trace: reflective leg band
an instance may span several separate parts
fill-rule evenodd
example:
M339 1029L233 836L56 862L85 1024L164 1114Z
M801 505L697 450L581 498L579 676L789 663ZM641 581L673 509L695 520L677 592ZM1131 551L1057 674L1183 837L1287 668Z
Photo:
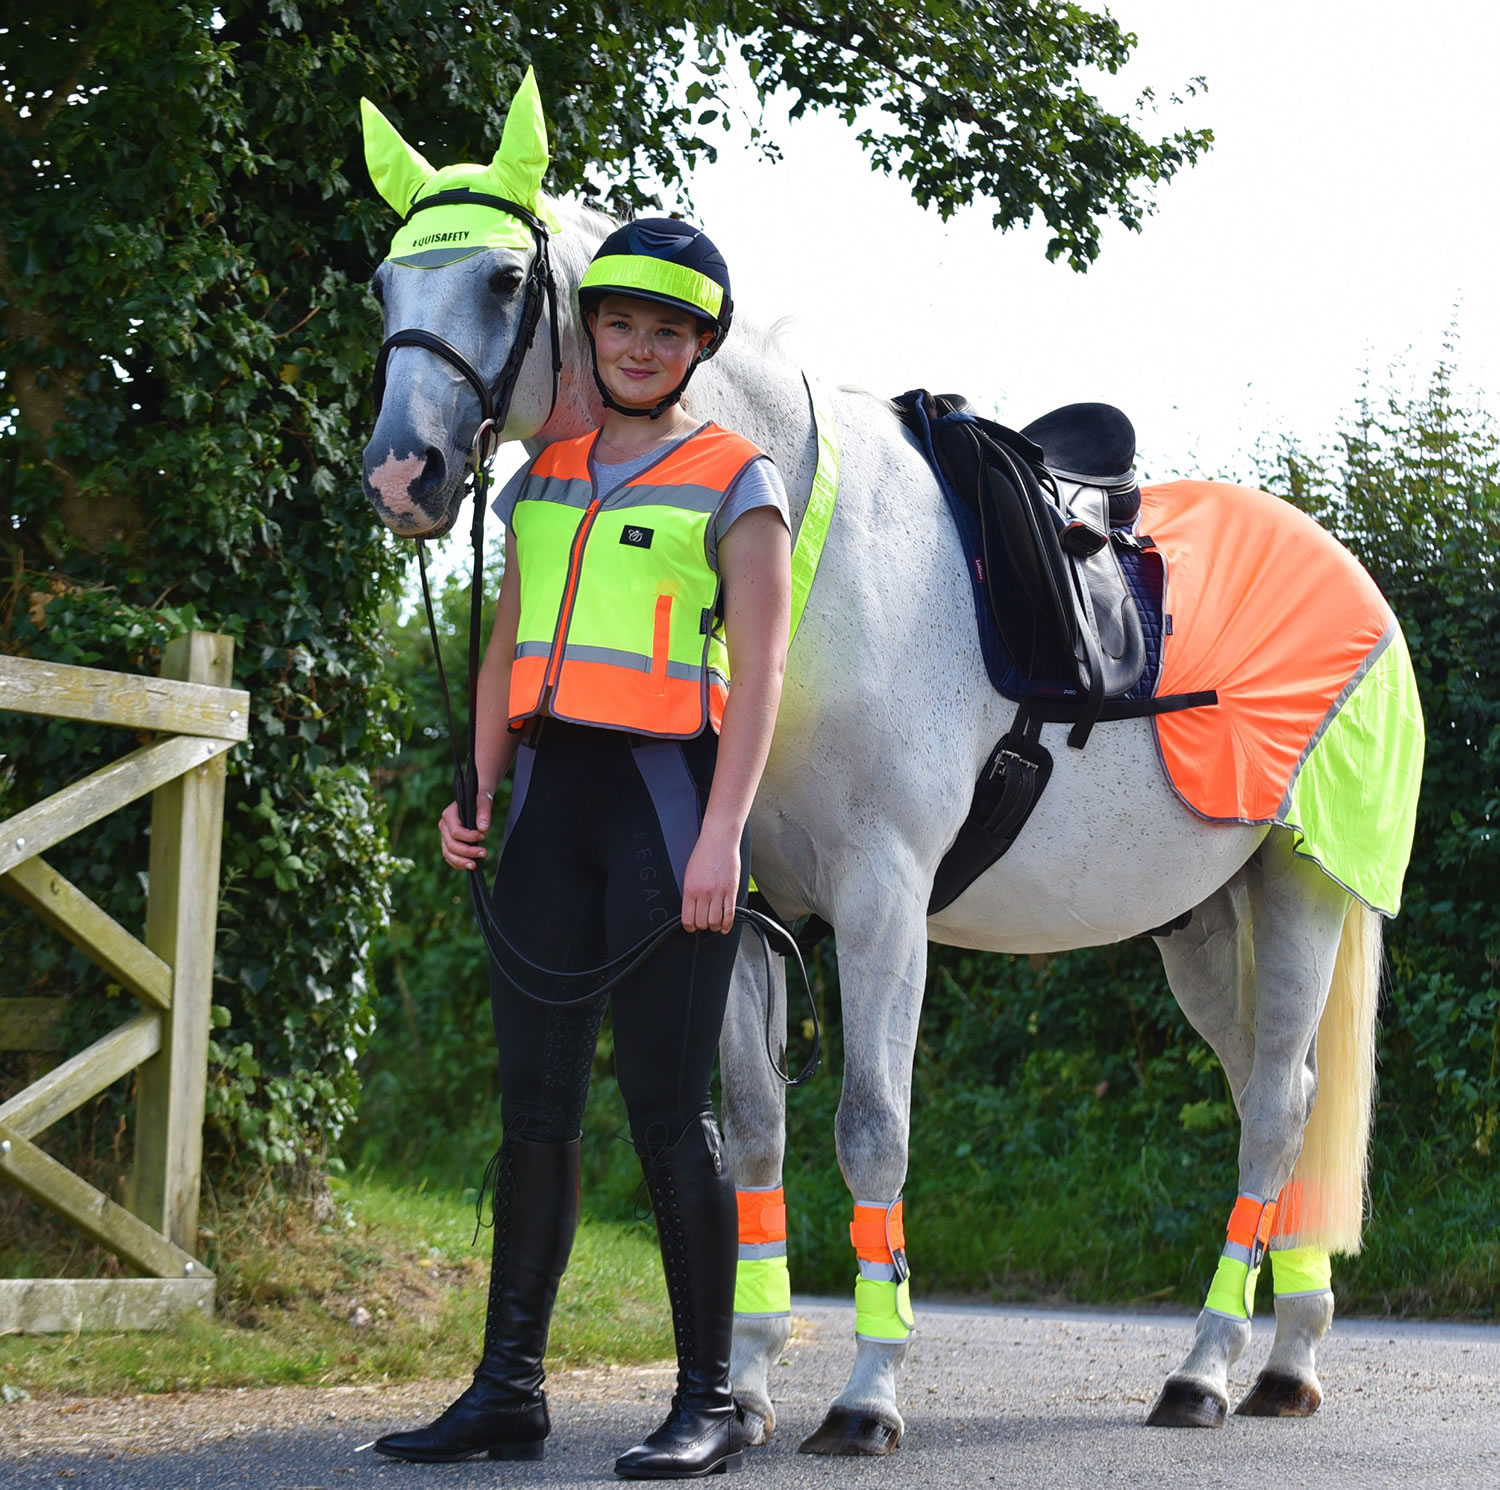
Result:
M912 1333L914 1322L910 1300L909 1279L903 1279L900 1283L879 1281L861 1277L856 1281L855 1294L857 1339L889 1343L906 1341Z
M1246 1320L1253 1316L1255 1286L1258 1279L1259 1269L1251 1270L1244 1261L1221 1255L1207 1298L1205 1307L1211 1312L1235 1319Z
M909 1272L905 1254L902 1201L899 1197L888 1203L856 1202L849 1236L857 1254L859 1273L855 1289L857 1338L883 1342L902 1342L909 1338L915 1325L910 1301Z
M1258 1197L1242 1194L1237 1199L1227 1227L1227 1237L1205 1305L1208 1310L1230 1318L1246 1320L1253 1316L1255 1288L1261 1263L1273 1229L1277 1206Z
M1271 1255L1274 1291L1277 1298L1315 1294L1331 1291L1331 1261L1328 1252L1312 1247L1272 1249Z
M739 1245L734 1308L737 1315L784 1316L790 1314L790 1285L787 1261L786 1214L783 1186L776 1186L737 1190L739 1225Z

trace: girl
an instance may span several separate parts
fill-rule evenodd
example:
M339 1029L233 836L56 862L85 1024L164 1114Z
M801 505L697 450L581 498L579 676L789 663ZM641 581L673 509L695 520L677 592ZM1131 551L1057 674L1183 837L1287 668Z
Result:
M477 694L478 827L463 828L456 803L440 819L443 856L452 867L472 871L485 856L491 796L513 762L516 776L494 894L495 915L519 958L490 972L502 1096L503 1139L496 1161L494 1255L483 1356L471 1387L431 1426L379 1440L380 1452L403 1459L538 1458L549 1427L541 1370L552 1306L577 1224L580 1125L605 997L568 1005L543 999L534 967L573 971L611 962L669 923L679 927L610 988L618 1079L655 1211L678 1351L678 1387L665 1422L615 1464L624 1478L694 1477L739 1467L743 1454L728 1373L737 1246L737 1207L708 1093L739 932L734 911L748 880L747 818L770 745L784 669L789 620L790 544L785 492L771 460L741 436L691 417L680 401L693 371L720 347L733 317L727 267L708 237L679 220L651 218L626 225L606 238L581 281L579 296L606 416L597 433L549 446L508 484L494 505L508 527L505 575Z

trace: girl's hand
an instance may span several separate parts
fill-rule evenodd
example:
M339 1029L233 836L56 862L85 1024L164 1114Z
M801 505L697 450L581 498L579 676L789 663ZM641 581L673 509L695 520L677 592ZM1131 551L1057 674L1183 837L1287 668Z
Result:
M463 827L457 803L450 803L441 815L439 825L442 856L452 868L473 871L488 855L482 844L490 825L492 794L481 791L478 796L475 830Z
M682 924L689 931L714 931L725 935L734 927L735 904L740 878L739 838L720 835L706 829L702 831L688 862L684 877Z

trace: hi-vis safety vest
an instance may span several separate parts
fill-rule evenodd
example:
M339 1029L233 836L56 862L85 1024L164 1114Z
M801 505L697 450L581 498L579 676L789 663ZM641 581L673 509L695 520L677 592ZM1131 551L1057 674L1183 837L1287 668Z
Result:
M708 724L719 730L728 688L728 655L716 616L720 579L708 560L706 541L710 526L739 472L763 453L746 439L710 423L601 502L589 470L595 436L555 443L535 459L515 505L511 523L520 571L520 615L509 697L509 721L514 728L544 708L556 718L662 737L692 738Z

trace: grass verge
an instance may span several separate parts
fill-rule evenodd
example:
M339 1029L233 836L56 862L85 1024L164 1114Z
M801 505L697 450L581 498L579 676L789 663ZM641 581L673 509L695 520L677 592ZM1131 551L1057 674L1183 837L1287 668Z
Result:
M320 1204L290 1201L269 1189L212 1217L205 1246L219 1283L215 1318L188 1317L170 1329L144 1334L0 1337L0 1384L36 1394L119 1395L244 1386L357 1384L466 1375L474 1366L484 1325L490 1233L475 1241L472 1195L402 1187L362 1174L335 1184ZM648 1225L583 1223L562 1285L549 1343L548 1366L655 1361L672 1355L670 1322L654 1236ZM34 1255L0 1258L10 1276L48 1276L47 1259Z

